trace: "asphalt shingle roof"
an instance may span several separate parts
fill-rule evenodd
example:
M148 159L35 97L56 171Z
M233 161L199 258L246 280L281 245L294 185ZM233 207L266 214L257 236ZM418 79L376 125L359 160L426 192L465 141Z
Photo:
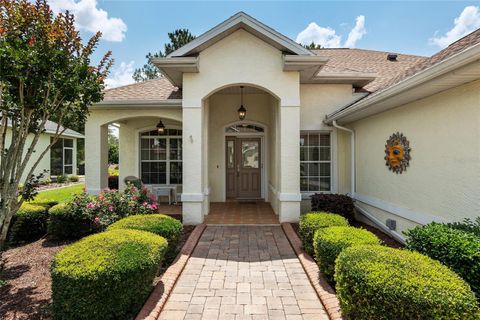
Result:
M181 90L177 87L173 85L165 78L162 77L157 79L148 80L141 82L115 88L105 90L104 102L126 101L130 100L135 101L141 100L142 101L153 101L177 99L181 99L182 95Z

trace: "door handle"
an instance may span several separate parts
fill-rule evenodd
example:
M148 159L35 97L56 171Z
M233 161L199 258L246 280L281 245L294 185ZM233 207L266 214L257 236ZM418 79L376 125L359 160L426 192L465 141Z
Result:
M239 177L240 167L237 163L237 177Z

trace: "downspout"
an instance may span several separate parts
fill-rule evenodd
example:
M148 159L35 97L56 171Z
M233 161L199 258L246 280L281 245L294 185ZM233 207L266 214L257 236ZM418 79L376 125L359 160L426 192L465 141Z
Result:
M340 130L346 131L350 133L351 141L351 196L354 200L355 196L355 184L356 186L355 179L356 175L355 170L355 131L351 129L344 127L338 125L336 121L337 120L333 120L332 125L336 128Z

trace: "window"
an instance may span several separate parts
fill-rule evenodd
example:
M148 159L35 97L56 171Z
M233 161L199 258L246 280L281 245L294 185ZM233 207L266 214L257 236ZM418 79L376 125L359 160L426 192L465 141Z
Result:
M73 139L65 139L59 138L55 144L51 147L50 154L50 173L55 176L62 175L68 175L74 173L73 162L74 155L73 148ZM52 143L54 138L51 138Z
M331 139L329 133L313 132L301 132L300 139L300 186L301 192L308 192L331 191Z
M140 138L141 176L142 182L146 184L182 184L182 130L172 129L166 129L164 134L160 136L156 130L142 133Z
M264 129L261 127L251 124L237 124L227 127L225 130L226 133L263 133Z

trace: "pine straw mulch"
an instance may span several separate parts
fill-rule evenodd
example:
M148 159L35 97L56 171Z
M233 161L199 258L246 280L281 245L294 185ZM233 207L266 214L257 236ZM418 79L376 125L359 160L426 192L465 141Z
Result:
M41 239L37 241L16 247L13 247L4 252L1 257L0 268L0 279L7 282L0 286L0 319L5 320L41 320L50 319L51 287L50 266L55 254L65 246L74 241L57 241L45 239ZM181 248L195 227L185 226L183 236L178 248ZM163 273L166 268L162 267L159 274Z

